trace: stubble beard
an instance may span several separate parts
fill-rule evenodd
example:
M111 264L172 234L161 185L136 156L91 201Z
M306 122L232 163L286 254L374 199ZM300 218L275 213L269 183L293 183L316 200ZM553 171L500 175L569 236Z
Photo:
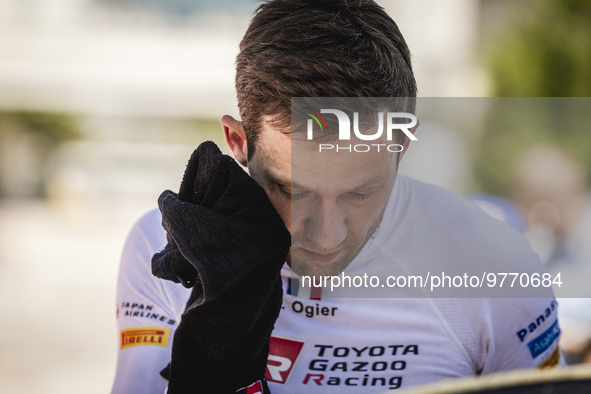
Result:
M291 248L286 260L291 269L299 276L334 276L338 275L346 269L374 235L382 220L385 209L385 206L371 225L364 240L360 243L355 239L351 239L347 238L340 246L343 250L342 255L337 257L335 260L329 263L320 263L311 261L299 253L293 253ZM312 250L316 250L314 243L308 240L304 237L292 234L292 247L308 249Z

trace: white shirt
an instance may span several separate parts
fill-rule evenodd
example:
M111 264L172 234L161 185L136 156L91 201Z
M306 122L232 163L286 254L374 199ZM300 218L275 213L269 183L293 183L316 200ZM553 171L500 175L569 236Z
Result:
M272 393L376 393L456 377L557 364L561 358L558 346L557 302L551 297L536 299L466 298L315 298L309 289L298 287L292 271L286 265L282 271L284 294L282 310L274 328L266 376ZM401 266L412 269L418 261L434 260L434 268L455 260L497 262L501 266L537 267L540 263L525 239L505 225L489 217L470 202L446 190L398 176L381 224L375 235L345 271L348 275L363 274L377 261L399 273ZM113 394L163 393L167 382L158 374L170 360L173 333L178 324L191 290L172 282L159 279L151 275L151 256L165 247L166 239L159 211L154 210L140 219L132 229L123 250L117 294L120 347Z

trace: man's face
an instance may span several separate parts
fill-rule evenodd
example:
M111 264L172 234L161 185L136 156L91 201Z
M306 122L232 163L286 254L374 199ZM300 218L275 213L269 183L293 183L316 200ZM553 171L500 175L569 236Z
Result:
M288 261L293 270L300 275L337 275L345 269L375 232L382 218L385 206L396 177L398 154L383 151L363 153L336 152L328 151L318 152L318 145L304 139L304 133L286 135L263 122L263 127L257 143L256 152L248 163L251 176L261 185L292 235L292 244Z

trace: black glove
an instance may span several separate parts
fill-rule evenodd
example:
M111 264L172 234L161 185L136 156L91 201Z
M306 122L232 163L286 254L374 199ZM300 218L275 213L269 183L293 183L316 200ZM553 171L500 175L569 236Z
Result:
M291 243L290 235L262 188L244 172L232 158L222 154L214 142L205 142L196 149L189 160L178 195L170 191L163 192L158 200L168 241L166 247L152 257L152 271L155 276L182 284L193 289L180 323L174 335L171 362L168 368L168 393L232 393L264 377L271 333L282 304L282 290L280 272Z

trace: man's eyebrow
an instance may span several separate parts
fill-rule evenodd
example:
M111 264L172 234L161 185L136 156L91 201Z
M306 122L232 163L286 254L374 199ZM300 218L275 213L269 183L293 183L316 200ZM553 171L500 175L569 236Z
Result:
M271 182L278 185L283 186L291 187L295 189L305 189L307 188L296 183L291 180L283 178L271 171L267 170L265 172L265 177ZM388 177L381 176L377 175L379 176L374 176L366 180L366 181L352 189L353 192L359 190L386 182Z
M283 178L280 176L272 172L273 171L266 170L265 173L265 177L271 182L284 187L290 187L298 189L306 189L305 187L298 184L289 179Z

